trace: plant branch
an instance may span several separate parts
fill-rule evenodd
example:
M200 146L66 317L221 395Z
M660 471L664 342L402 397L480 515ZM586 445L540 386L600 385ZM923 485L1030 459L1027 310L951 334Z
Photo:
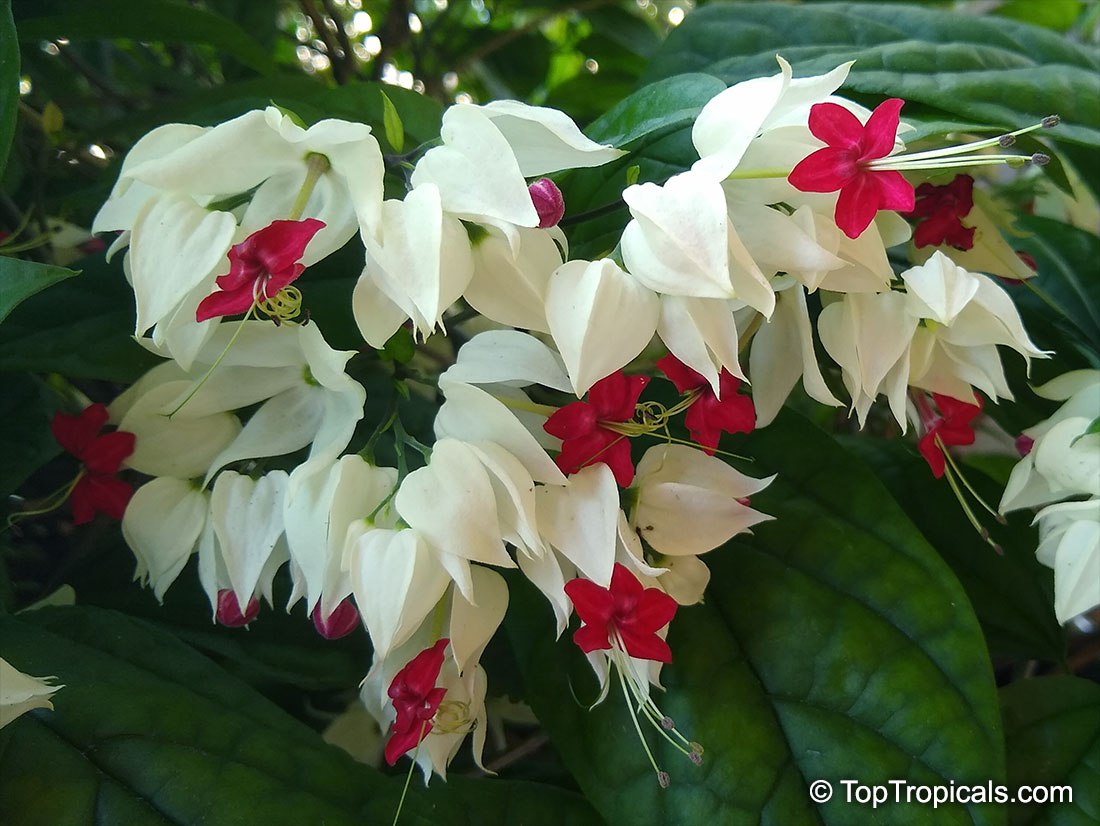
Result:
M299 0L299 4L310 19L324 45L330 60L335 81L340 85L344 85L348 79L348 65L346 61L349 55L338 47L324 15L318 10L313 0Z

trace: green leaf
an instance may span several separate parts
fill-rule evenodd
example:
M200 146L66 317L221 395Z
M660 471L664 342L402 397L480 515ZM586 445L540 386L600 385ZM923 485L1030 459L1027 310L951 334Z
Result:
M4 321L15 307L29 297L60 281L78 275L78 271L71 270L66 268L13 258L0 255L0 324Z
M1059 31L1066 31L1073 27L1083 9L1081 0L1045 0L1039 4L1032 0L1010 0L996 8L995 14L1019 20Z
M653 696L686 735L705 746L704 764L697 768L662 743L656 751L661 766L671 774L671 787L660 790L638 743L618 689L591 713L581 706L595 698L594 682L567 636L555 643L549 612L536 598L511 600L508 628L527 687L527 698L587 796L609 821L636 824L781 824L785 825L870 823L866 811L846 802L839 780L853 777L870 784L904 777L916 783L983 782L1003 776L1003 754L992 675L980 630L959 583L869 470L805 420L786 412L773 425L730 447L757 459L747 470L757 476L778 472L778 479L752 505L777 517L705 557L713 576L703 605L681 609L668 634L674 661L660 673L667 690ZM1004 824L1004 813L981 806L938 808L936 824ZM926 810L892 805L875 811L875 824L926 823ZM832 782L836 791L832 801L816 807L808 797L807 785L818 778Z
M1018 786L1069 786L1072 790L1072 801L1045 805L1017 804L1011 808L1010 823L1014 826L1041 824L1048 826L1090 826L1100 821L1100 685L1074 676L1050 676L1019 681L1000 690L1006 740L1009 788L1013 790Z
M10 0L0 0L0 179L3 178L16 124L19 100L20 61L16 30L14 24Z
M1012 293L1021 307L1027 327L1048 325L1053 321L1069 331L1071 338L1089 344L1094 352L1100 353L1100 281L1096 269L1100 256L1100 237L1056 220L1032 215L1020 215L1017 221L1018 229L1029 233L1026 237L1013 239L1013 243L1034 258L1038 268L1038 274L1023 286L1012 288ZM1052 310L1058 315L1053 319Z
M726 87L718 78L701 74L690 74L667 79L646 86L626 98L591 125L586 133L595 140L629 150L629 154L598 168L578 170L564 177L561 183L570 217L621 201L623 182L631 167L638 167L637 181L662 181L690 165L698 156L691 141L691 127L704 104ZM630 216L624 207L616 212L572 226L569 232L571 255L582 258L593 257L614 247Z
M110 265L102 257L83 261L83 275L30 297L17 307L0 327L0 371L59 372L71 378L90 378L117 381L131 381L160 360L132 341L134 298L119 265Z
M57 406L54 395L39 381L28 375L17 374L4 377L4 390L0 397L0 419L4 424L0 438L0 495L5 497L16 490L32 473L61 451L50 430L49 423Z
M1100 85L1095 82L1100 63L1094 51L1047 30L1000 18L975 16L904 4L817 3L810 5L732 3L707 6L692 13L668 38L642 79L651 80L691 71L709 72L729 83L778 72L774 56L779 53L791 63L798 77L822 73L850 60L856 60L844 90L876 97L895 96L936 107L944 112L1005 127L1022 128L1056 111L1062 116L1062 125L1048 135L1056 140L1100 146L1100 125L1095 118L1100 106Z
M130 826L215 823L221 826L298 823L357 826L391 822L404 778L388 778L322 742L318 735L172 637L118 613L87 608L64 608L0 618L0 649L14 666L31 675L55 674L65 686L53 698L55 710L31 713L0 730L0 822L37 826L124 823ZM533 784L454 777L449 783L434 782L427 790L415 783L406 801L401 823L411 826L495 823L592 826L598 822L580 797L557 788Z
M97 0L92 9L75 11L70 5L65 14L32 17L20 21L19 36L25 44L62 37L72 40L132 38L141 41L158 41L168 43L197 43L210 45L261 73L273 73L276 68L271 56L251 35L232 21L204 9L173 0L145 0L136 4L128 0Z
M1065 634L1053 612L1053 571L1035 559L1038 536L1029 514L1012 514L1009 526L1000 526L971 501L980 518L985 517L994 540L1004 549L999 556L990 545L983 541L966 517L945 479L936 480L911 443L859 435L842 438L842 444L869 464L915 524L953 570L965 589L985 635L992 655L1062 662L1065 655ZM1004 489L979 472L968 466L967 478L992 506L996 506Z
M383 107L383 122L386 139L394 150L399 153L403 151L404 143L404 128L400 117L395 106L385 92L380 91Z

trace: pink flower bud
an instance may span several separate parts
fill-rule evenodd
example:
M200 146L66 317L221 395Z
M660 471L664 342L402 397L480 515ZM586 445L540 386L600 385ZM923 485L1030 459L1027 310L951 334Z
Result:
M1018 452L1021 457L1026 457L1032 451L1034 444L1034 439L1022 433L1015 441L1015 445Z
M312 616L314 626L320 635L329 640L339 639L349 634L360 625L360 615L350 598L345 598L332 612L327 618L323 616L320 602L314 609Z
M254 597L249 600L246 610L242 615L235 593L229 589L223 589L218 592L216 619L219 624L229 627L239 627L246 626L257 617L260 609L259 601Z
M539 221L538 227L544 229L556 226L564 215L565 207L563 196L559 188L550 179L542 178L529 185L529 192L538 215Z

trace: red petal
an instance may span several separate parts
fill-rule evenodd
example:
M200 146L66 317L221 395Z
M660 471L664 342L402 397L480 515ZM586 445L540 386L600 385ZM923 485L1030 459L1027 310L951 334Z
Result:
M395 675L388 691L388 696L395 700L407 700L412 697L424 699L434 687L444 660L444 651L450 639L444 638L437 641L435 645L420 652Z
M308 244L320 229L325 227L324 222L312 218L298 221L286 220L275 220L268 226L252 234L243 244L251 244L251 252L267 273L275 274L291 267L301 259Z
M614 600L609 590L588 579L578 578L566 583L564 587L565 592L573 604L580 619L587 624L603 627L606 634L606 627L612 616L614 604Z
M585 653L590 653L597 650L606 650L611 648L607 626L584 625L573 634L573 642Z
M918 449L928 464L932 471L935 478L940 478L944 475L945 469L945 458L943 454L935 440L937 433L935 430L930 430L922 436L918 444Z
M615 441L600 455L599 460L605 463L612 471L618 486L625 489L631 486L634 476L635 470L633 465L629 440L623 436L619 436L617 441Z
M617 605L627 603L633 606L643 597L644 589L637 577L625 566L620 563L615 563L609 590L615 599Z
M557 438L564 440L576 439L591 433L596 429L597 417L595 409L587 403L582 401L577 401L559 409L549 417L543 425L544 431Z
M394 733L387 742L384 751L384 755L388 765L393 766L399 758L416 747L431 730L432 726L430 722L424 721L415 729L402 733Z
M562 449L555 461L564 474L570 475L589 465L607 461L609 452L618 444L626 441L626 437L601 428L596 428L590 434L563 442Z
M87 477L81 477L70 494L70 504L74 525L81 525L91 522L97 512L93 501L94 495L89 486L89 481Z
M835 210L835 220L838 227L851 239L858 238L872 222L879 208L879 190L873 178L865 172L858 175L841 190Z
M909 212L914 208L915 202L914 188L897 170L875 170L868 173L873 175L880 192L879 203L879 209Z
M223 589L218 591L216 611L216 619L219 624L229 627L239 627L247 625L259 615L260 603L254 596L250 599L243 614L241 613L239 604L235 593L229 589Z
M638 659L652 660L669 664L672 660L672 653L668 644L654 633L646 634L636 634L623 629L619 631L624 647L629 655Z
M78 486L82 488L89 504L98 512L101 512L116 520L121 520L128 504L133 494L133 486L113 476L105 475L90 475L82 478Z
M826 147L812 153L798 163L787 178L788 182L798 190L804 192L833 192L847 185L859 172L856 162L855 150Z
M109 419L109 413L105 405L97 403L87 407L80 414L73 416L58 412L53 417L51 428L54 437L63 448L72 455L82 458L83 453Z
M905 102L900 98L891 98L880 104L871 114L863 131L861 161L867 161L888 156L893 149L900 121L900 111Z
M645 376L627 376L620 370L595 383L589 391L589 402L595 409L598 419L604 421L627 421L633 418L637 401L650 379Z
M650 633L658 631L670 623L676 612L678 605L672 597L656 588L646 588L642 595L629 622L619 621L619 628L629 629L632 633Z
M124 459L133 454L135 446L135 435L129 432L117 431L100 435L87 447L82 458L84 464L92 473L101 474L112 474L118 471Z
M196 311L196 321L201 322L214 318L247 313L254 303L254 282L249 282L235 290L223 291L216 291L202 300Z
M656 365L675 386L680 394L707 384L706 379L699 373L683 364L676 356L669 354L657 361Z
M816 104L811 107L808 123L811 133L831 147L854 149L858 147L864 135L864 126L852 112L838 104L826 102Z

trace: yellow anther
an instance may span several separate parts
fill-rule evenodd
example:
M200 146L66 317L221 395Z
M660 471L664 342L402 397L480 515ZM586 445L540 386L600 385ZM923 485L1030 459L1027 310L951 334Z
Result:
M295 286L287 286L271 297L258 299L256 309L273 320L277 324L289 322L300 315L303 301L302 293Z

